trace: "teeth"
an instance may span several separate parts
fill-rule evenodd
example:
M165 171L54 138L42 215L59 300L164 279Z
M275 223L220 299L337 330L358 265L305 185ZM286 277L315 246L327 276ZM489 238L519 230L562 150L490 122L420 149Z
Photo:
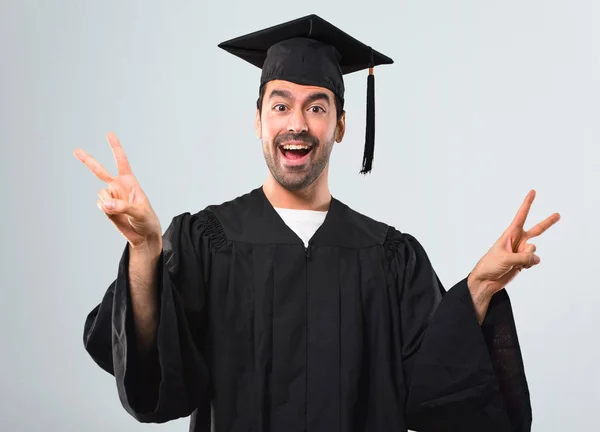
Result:
M282 147L286 150L306 150L310 148L309 146L303 145L285 145Z

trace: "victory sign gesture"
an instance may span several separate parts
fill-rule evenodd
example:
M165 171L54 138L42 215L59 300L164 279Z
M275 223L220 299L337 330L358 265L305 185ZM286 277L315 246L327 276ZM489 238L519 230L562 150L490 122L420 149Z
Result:
M468 277L468 285L474 300L480 322L481 322L485 313L480 306L485 304L484 310L493 295L507 286L521 270L530 268L540 263L540 258L536 253L536 246L528 241L534 238L538 237L559 221L560 215L556 212L526 232L524 226L532 204L536 195L535 191L531 190L520 207L511 224L491 248L486 255L482 257Z
M138 248L153 243L160 243L161 231L159 220L151 206L147 197L138 183L132 172L126 155L118 139L113 133L108 133L107 138L112 150L117 167L118 176L113 176L98 162L81 149L75 150L74 155L95 174L97 178L106 183L106 187L99 190L97 205L113 223L117 229L127 240L132 248Z

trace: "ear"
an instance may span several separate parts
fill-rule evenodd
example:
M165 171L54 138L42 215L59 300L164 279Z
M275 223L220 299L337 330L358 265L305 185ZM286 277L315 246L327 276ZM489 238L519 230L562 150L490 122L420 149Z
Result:
M260 139L262 138L262 128L260 111L259 111L257 107L255 118L255 133L257 138Z
M345 133L346 127L346 112L344 111L341 116L337 123L336 130L336 142L340 143L343 139Z

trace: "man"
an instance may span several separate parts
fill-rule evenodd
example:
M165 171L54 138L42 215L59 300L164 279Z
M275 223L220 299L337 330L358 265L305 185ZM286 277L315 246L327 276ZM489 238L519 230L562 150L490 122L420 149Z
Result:
M265 184L231 201L174 217L164 235L148 199L134 177L121 144L113 134L107 135L119 169L116 178L80 149L74 154L109 186L100 191L98 205L127 240L115 280L85 323L84 344L91 357L116 379L120 399L126 410L140 422L160 422L191 415L190 430L291 432L296 431L528 431L532 422L529 394L510 303L504 287L522 270L540 263L530 239L540 235L560 218L556 213L529 231L522 229L535 193L529 193L511 225L468 275L446 293L421 245L413 236L358 213L331 196L328 186L329 157L335 143L343 139L345 126L343 74L370 67L368 132L363 171L368 173L373 153L373 67L392 60L367 47L313 14L224 43L220 46L263 69L255 123L269 173Z

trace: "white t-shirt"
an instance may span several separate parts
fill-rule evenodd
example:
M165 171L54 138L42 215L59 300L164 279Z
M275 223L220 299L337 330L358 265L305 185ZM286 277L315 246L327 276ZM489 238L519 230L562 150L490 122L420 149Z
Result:
M283 220L303 241L306 247L314 234L324 221L328 211L301 210L293 209L275 208L275 209Z

